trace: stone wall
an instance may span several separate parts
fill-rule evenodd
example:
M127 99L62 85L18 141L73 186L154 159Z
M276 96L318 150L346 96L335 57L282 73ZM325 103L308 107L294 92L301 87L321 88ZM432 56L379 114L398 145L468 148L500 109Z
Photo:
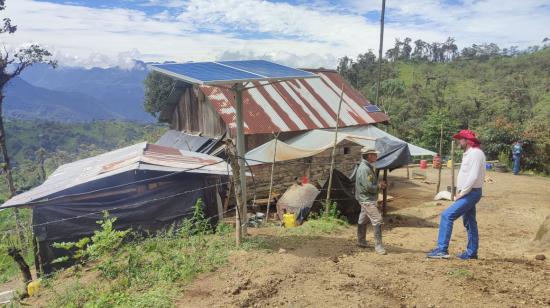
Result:
M322 187L329 177L332 148L327 150L312 157L288 161L280 162L275 163L273 186L273 192L282 194L294 181L294 177L308 176L309 181L313 184L316 180ZM336 147L335 168L349 176L360 159L360 152L361 146L350 142L343 142ZM254 177L254 182L250 176L247 181L248 193L249 199L252 199L254 194L254 185L256 189L256 199L267 198L269 192L269 188L271 172L271 164L265 164L251 167Z

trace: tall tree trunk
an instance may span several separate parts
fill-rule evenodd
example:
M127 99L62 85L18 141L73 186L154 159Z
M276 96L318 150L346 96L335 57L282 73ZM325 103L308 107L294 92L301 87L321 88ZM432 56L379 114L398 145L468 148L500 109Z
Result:
M9 188L9 198L13 197L16 193L16 189L14 183L12 174L10 161L7 149L6 141L6 137L3 119L3 102L4 96L0 93L0 147L3 157L4 162L3 169L6 176L6 180ZM24 252L28 251L27 250L26 243L20 216L18 208L14 208L14 212L16 224L16 229Z

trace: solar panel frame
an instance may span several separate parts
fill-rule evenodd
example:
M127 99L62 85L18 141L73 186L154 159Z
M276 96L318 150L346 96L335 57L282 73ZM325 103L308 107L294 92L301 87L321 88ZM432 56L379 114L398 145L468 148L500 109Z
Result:
M210 62L194 62L179 64L169 63L171 64L154 64L149 66L154 70L172 77L189 83L203 85L223 85L256 81L279 81L309 78L315 78L319 76L309 72L288 67L262 60L252 60L255 61L261 61L262 68L266 69L269 64L280 71L284 69L289 72L294 71L298 74L282 76L282 75L269 74L273 76L267 76L245 70L240 67L244 66L234 67L224 62L229 62L234 65L245 62L246 61L232 61ZM203 72L196 71L197 68L208 69L214 70L223 75L232 76L231 78L219 79L210 79L205 76L200 76ZM188 71L183 71L184 67ZM239 78L241 76L244 78Z

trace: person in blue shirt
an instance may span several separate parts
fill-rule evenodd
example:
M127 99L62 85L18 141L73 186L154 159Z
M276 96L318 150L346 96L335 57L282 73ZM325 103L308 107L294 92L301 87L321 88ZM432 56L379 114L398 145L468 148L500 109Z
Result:
M513 159L513 174L517 176L520 170L520 163L523 150L521 141L516 141L518 142L515 142L512 149Z

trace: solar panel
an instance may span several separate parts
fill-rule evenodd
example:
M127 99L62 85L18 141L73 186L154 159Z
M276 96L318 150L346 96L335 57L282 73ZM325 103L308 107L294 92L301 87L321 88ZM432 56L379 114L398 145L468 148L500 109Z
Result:
M283 78L296 77L294 78L310 77L313 73L292 68L267 61L263 60L250 60L246 61L221 61L216 63L230 66L231 67L239 69L259 75L271 78Z
M247 61L231 61L209 62L195 62L179 64L159 64L151 65L152 69L181 80L195 84L213 85L220 84L229 84L239 82L258 81L281 80L285 80L301 78L307 78L318 77L314 74L306 71L295 69L263 60L251 60Z
M368 112L381 112L381 109L376 105L367 105L363 107L365 108L364 109Z

